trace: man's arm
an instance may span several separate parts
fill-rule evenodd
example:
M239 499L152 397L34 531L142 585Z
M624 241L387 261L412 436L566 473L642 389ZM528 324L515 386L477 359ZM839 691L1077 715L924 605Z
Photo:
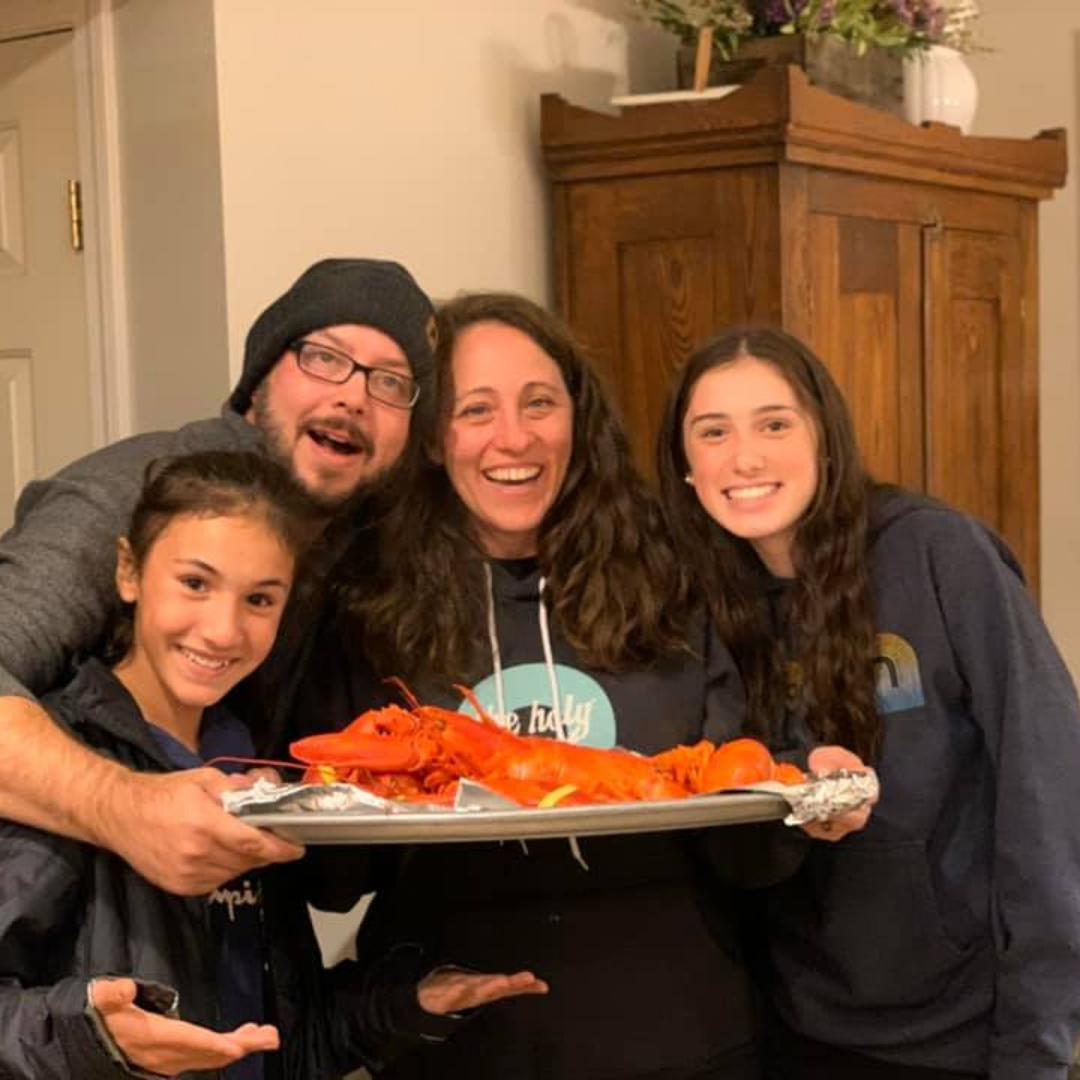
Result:
M70 675L73 660L100 642L118 605L115 582L116 540L125 531L153 442L133 440L80 460L53 479L29 484L18 500L14 527L0 538L0 816L87 841L98 842L92 808L104 799L121 767L85 749L61 730L34 699L34 694L58 688Z
M119 604L115 582L117 539L128 530L132 511L142 489L147 466L155 460L195 451L256 449L260 441L255 428L236 417L199 422L175 431L137 436L103 448L69 465L53 478L28 484L21 494L15 509L15 525L0 538L0 696L40 694L57 687L69 676L72 659L98 649Z
M3 781L0 785L0 816L79 840L98 843L86 809L102 789L108 790L113 777L124 770L114 762L91 751L65 733L36 701L20 697L1 697L0 702L0 744L4 748Z
M164 774L137 773L91 751L66 734L36 702L21 698L0 698L0 729L6 757L0 789L0 816L111 849L157 886L181 895L202 895L255 867L300 858L304 849L267 832L245 824L222 809L220 794L247 781L208 768Z

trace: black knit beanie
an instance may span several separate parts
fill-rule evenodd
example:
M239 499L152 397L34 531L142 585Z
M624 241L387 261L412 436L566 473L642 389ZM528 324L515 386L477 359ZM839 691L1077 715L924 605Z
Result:
M355 324L373 327L388 335L400 346L410 363L413 375L423 388L433 373L432 347L434 338L433 304L406 269L396 262L355 258L333 258L320 261L307 269L286 293L272 303L254 322L246 338L243 372L229 400L230 408L243 415L250 407L252 393L293 341L315 330L336 325Z

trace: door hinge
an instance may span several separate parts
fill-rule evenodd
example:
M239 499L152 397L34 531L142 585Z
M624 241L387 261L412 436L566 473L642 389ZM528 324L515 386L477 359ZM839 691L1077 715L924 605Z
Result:
M83 237L83 217L81 191L81 183L76 180L69 180L67 184L67 196L71 245L74 251L82 251L84 246Z

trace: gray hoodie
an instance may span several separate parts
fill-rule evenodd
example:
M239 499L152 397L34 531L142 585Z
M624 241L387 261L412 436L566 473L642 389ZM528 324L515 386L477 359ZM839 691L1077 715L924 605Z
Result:
M118 604L115 580L117 539L126 532L150 461L194 452L260 450L264 445L259 430L227 408L220 417L188 424L174 431L150 433L128 438L81 458L51 478L27 485L17 503L14 526L0 538L0 696L32 697L67 681L76 660L97 650Z

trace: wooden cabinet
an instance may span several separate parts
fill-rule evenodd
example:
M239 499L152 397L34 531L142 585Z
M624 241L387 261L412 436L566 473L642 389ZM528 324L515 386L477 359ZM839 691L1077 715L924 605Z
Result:
M642 464L649 468L668 384L691 351L725 326L748 323L779 325L806 340L829 364L850 402L865 459L875 476L929 492L990 522L1007 536L1036 587L1038 571L1037 203L1065 181L1065 132L1046 132L1031 140L969 138L942 124L920 128L816 89L795 67L767 69L727 98L626 108L619 116L587 111L549 94L542 100L542 138L553 189L557 304L597 359L623 408Z

